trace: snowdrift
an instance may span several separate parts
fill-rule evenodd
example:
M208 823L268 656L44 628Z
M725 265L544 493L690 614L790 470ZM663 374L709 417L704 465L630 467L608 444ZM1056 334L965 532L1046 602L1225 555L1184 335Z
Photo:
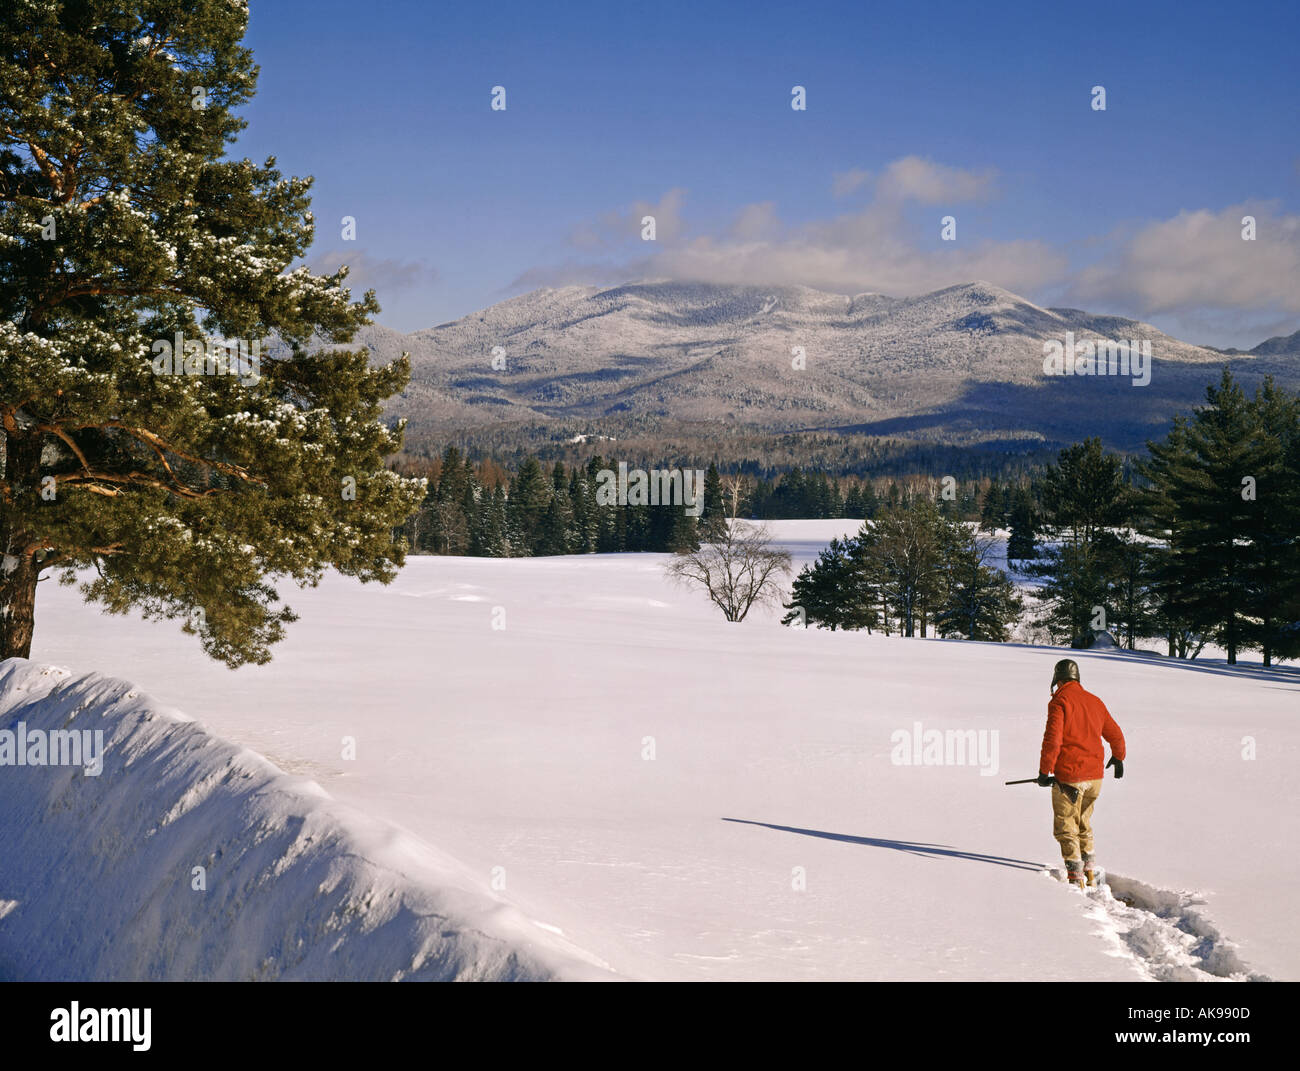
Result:
M537 980L611 977L596 961L492 897L477 877L419 839L332 799L315 782L285 775L263 757L212 736L186 715L164 708L124 681L13 659L0 663L0 735L11 742L61 730L103 731L102 769L96 777L83 765L0 764L0 978L42 980Z

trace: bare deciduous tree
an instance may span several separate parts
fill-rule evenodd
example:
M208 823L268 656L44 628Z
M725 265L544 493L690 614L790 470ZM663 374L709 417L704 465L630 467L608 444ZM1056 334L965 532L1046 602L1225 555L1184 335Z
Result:
M792 559L788 550L772 548L770 534L766 526L731 520L718 542L703 544L696 550L676 555L668 564L667 573L674 582L703 587L713 603L721 609L728 621L743 621L753 605L779 601L781 594L780 579L791 572Z
M722 478L722 488L724 499L728 501L730 507L729 514L733 521L737 518L740 502L749 494L749 481L743 473L730 474Z

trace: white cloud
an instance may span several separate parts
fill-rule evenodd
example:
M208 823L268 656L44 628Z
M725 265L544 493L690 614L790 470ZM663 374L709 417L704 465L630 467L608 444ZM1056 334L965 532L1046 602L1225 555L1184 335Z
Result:
M344 285L350 288L355 296L373 288L382 299L384 293L430 285L438 279L438 270L423 260L408 261L391 258L376 258L358 249L343 250L333 249L311 255L306 264L314 272L320 274L333 274L342 265L348 265L349 273Z
M642 201L625 212L606 214L575 232L574 243L582 251L607 251L639 233L641 214L656 214L659 242L639 252L634 262L592 264L587 280L648 276L755 285L803 285L846 293L878 291L905 296L975 279L988 279L1010 289L1030 289L1061 278L1065 259L1041 242L1027 240L944 243L942 248L924 248L905 220L903 209L907 203L955 205L992 196L995 173L966 171L910 155L890 163L874 183L872 200L865 208L830 219L793 226L783 223L772 201L744 205L728 227L718 233L687 237L680 217L685 190L670 189L655 206ZM573 262L527 272L516 280L516 285L553 285L581 277L580 266ZM838 190L858 189L868 182L869 172L853 171L835 176Z
M942 165L916 156L908 156L890 163L877 183L875 190L877 200L892 201L914 201L925 204L957 203L986 199L993 195L996 173L991 170L974 172Z
M737 216L728 232L730 237L743 242L770 238L780 233L782 226L777 216L774 202L762 202L745 206Z
M581 250L596 251L611 249L631 239L640 239L643 217L651 216L655 218L656 240L660 242L672 242L685 230L680 211L686 192L683 188L675 188L664 193L658 202L635 201L626 209L607 212L595 220L584 222L570 232L570 243Z
M847 172L835 172L832 177L832 192L835 197L844 197L862 188L871 179L871 171L859 169L851 169Z
M589 225L578 249L603 254L599 262L582 263L580 257L522 274L513 285L602 284L640 278L675 278L748 285L803 285L840 293L876 291L904 297L979 278L1038 300L1160 321L1164 329L1193 341L1247 346L1271 333L1291 333L1300 310L1300 216L1284 214L1274 202L1244 203L1216 211L1198 210L1076 243L1074 250L1087 264L1073 267L1064 249L1041 239L978 240L962 229L957 242L934 242L943 210L996 197L996 172L967 170L909 155L889 163L876 177L861 169L834 174L832 186L837 195L870 190L870 201L860 209L801 224L784 223L772 201L744 205L729 223L708 233L688 233L680 213L687 191L675 187L655 202L638 202L622 213L610 213ZM908 205L934 206L934 235L918 234ZM644 214L656 215L659 242L636 242ZM1242 241L1242 216L1256 217L1257 240Z
M1234 204L1216 213L1207 210L1185 211L1170 219L1146 224L1130 236L1121 234L1111 240L1118 248L1105 259L1080 271L1071 290L1081 301L1123 301L1139 308L1143 314L1242 309L1271 309L1300 314L1300 215L1282 215L1274 202ZM1256 218L1256 240L1242 240L1243 216Z

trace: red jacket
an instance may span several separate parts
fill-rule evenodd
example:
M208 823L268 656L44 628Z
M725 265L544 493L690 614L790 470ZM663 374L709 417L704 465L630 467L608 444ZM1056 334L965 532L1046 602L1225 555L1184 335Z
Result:
M1100 698L1088 692L1076 681L1067 681L1058 688L1050 702L1039 764L1040 773L1055 775L1058 780L1070 784L1101 779L1104 774L1104 754L1102 739L1111 745L1112 756L1122 762L1127 754L1123 734Z

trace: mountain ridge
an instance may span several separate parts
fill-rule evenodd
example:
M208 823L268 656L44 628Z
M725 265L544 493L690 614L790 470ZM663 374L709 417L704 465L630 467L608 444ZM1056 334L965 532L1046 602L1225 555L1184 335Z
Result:
M1023 440L1048 444L1071 441L1089 426L1116 448L1132 449L1161 432L1173 413L1198 404L1223 363L1230 363L1248 388L1268 374L1290 389L1300 388L1300 333L1271 339L1244 353L1186 343L1142 321L1076 309L1042 307L981 279L902 299L879 293L835 294L800 286L762 287L653 280L608 287L570 286L532 290L447 323L405 334L372 324L357 336L379 361L410 352L413 379L388 411L409 421L411 441L432 443L512 425L553 427L556 439L589 430L612 434L689 426L706 438L734 428L767 435L827 431L961 444ZM1044 343L1073 339L1134 340L1151 346L1151 378L1147 386L1114 376L1048 376L1043 369Z

